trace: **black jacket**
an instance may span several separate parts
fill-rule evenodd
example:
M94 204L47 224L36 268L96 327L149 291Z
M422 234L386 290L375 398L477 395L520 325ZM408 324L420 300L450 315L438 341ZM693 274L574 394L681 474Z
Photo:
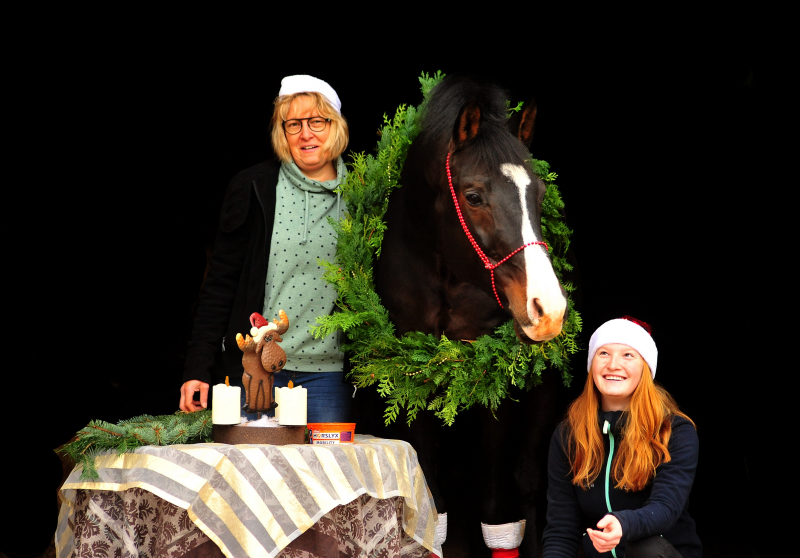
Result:
M225 377L238 378L242 374L241 355L235 340L236 334L250 332L249 315L263 308L269 249L272 235L280 161L268 160L238 173L229 184L221 212L219 227L207 276L200 293L184 370L184 381L195 379L212 384L224 382Z
M658 466L654 479L642 491L632 492L615 488L613 478L609 480L609 497L612 513L620 522L624 534L616 551L617 558L623 558L626 542L660 534L669 541L684 558L702 557L702 547L695 528L695 522L688 513L689 497L698 461L698 438L694 426L684 418L676 416L673 420L671 437L668 445L671 461ZM582 537L588 538L586 528L597 529L597 522L609 512L606 500L606 463L599 478L586 491L572 484L569 461L567 457L568 426L565 421L558 426L551 440L548 467L548 498L547 521L543 536L544 558L574 557ZM621 440L621 411L598 414L598 419L602 430L603 422L609 421L615 440L615 454ZM589 556L612 557L611 553L599 554L588 539L583 545ZM610 436L604 434L605 456L609 456Z

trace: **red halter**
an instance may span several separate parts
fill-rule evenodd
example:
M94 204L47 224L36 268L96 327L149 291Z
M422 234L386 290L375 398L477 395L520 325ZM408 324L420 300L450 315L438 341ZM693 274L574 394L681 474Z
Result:
M493 291L500 307L504 308L497 293L494 276L494 270L517 253L530 246L535 245L542 245L549 251L547 243L540 241L536 241L527 243L518 248L497 263L493 265L479 246L468 229L462 214L452 182L451 174L449 165L450 153L447 156L446 169L450 189L457 212L459 220L466 235L476 252L484 264L486 269L490 270Z

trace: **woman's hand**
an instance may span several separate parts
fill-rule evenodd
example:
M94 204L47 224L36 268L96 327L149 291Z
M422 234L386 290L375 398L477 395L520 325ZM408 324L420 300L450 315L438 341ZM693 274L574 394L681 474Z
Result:
M201 409L207 408L207 404L209 384L198 380L191 380L184 383L181 388L180 410L187 412L193 412ZM200 398L199 405L193 401L194 393L200 391Z
M618 545L621 539L622 533L622 529L618 519L614 516L609 514L605 516L598 522L597 526L599 530L587 529L587 532L596 550L601 553L610 551Z

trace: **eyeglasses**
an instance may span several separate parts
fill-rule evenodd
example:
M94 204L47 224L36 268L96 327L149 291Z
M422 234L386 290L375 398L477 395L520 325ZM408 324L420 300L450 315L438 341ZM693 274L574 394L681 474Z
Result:
M283 121L282 126L285 132L292 135L298 134L302 128L302 121L307 121L308 128L315 132L320 132L324 130L331 119L329 118L315 117L307 117L309 118L294 119Z

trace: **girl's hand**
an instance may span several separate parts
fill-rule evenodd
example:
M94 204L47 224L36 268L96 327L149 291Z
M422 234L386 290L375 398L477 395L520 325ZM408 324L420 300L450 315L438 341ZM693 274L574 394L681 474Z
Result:
M621 539L622 533L622 528L617 518L612 515L606 515L598 522L597 526L599 530L587 529L587 532L596 550L601 553L610 551L618 545Z

